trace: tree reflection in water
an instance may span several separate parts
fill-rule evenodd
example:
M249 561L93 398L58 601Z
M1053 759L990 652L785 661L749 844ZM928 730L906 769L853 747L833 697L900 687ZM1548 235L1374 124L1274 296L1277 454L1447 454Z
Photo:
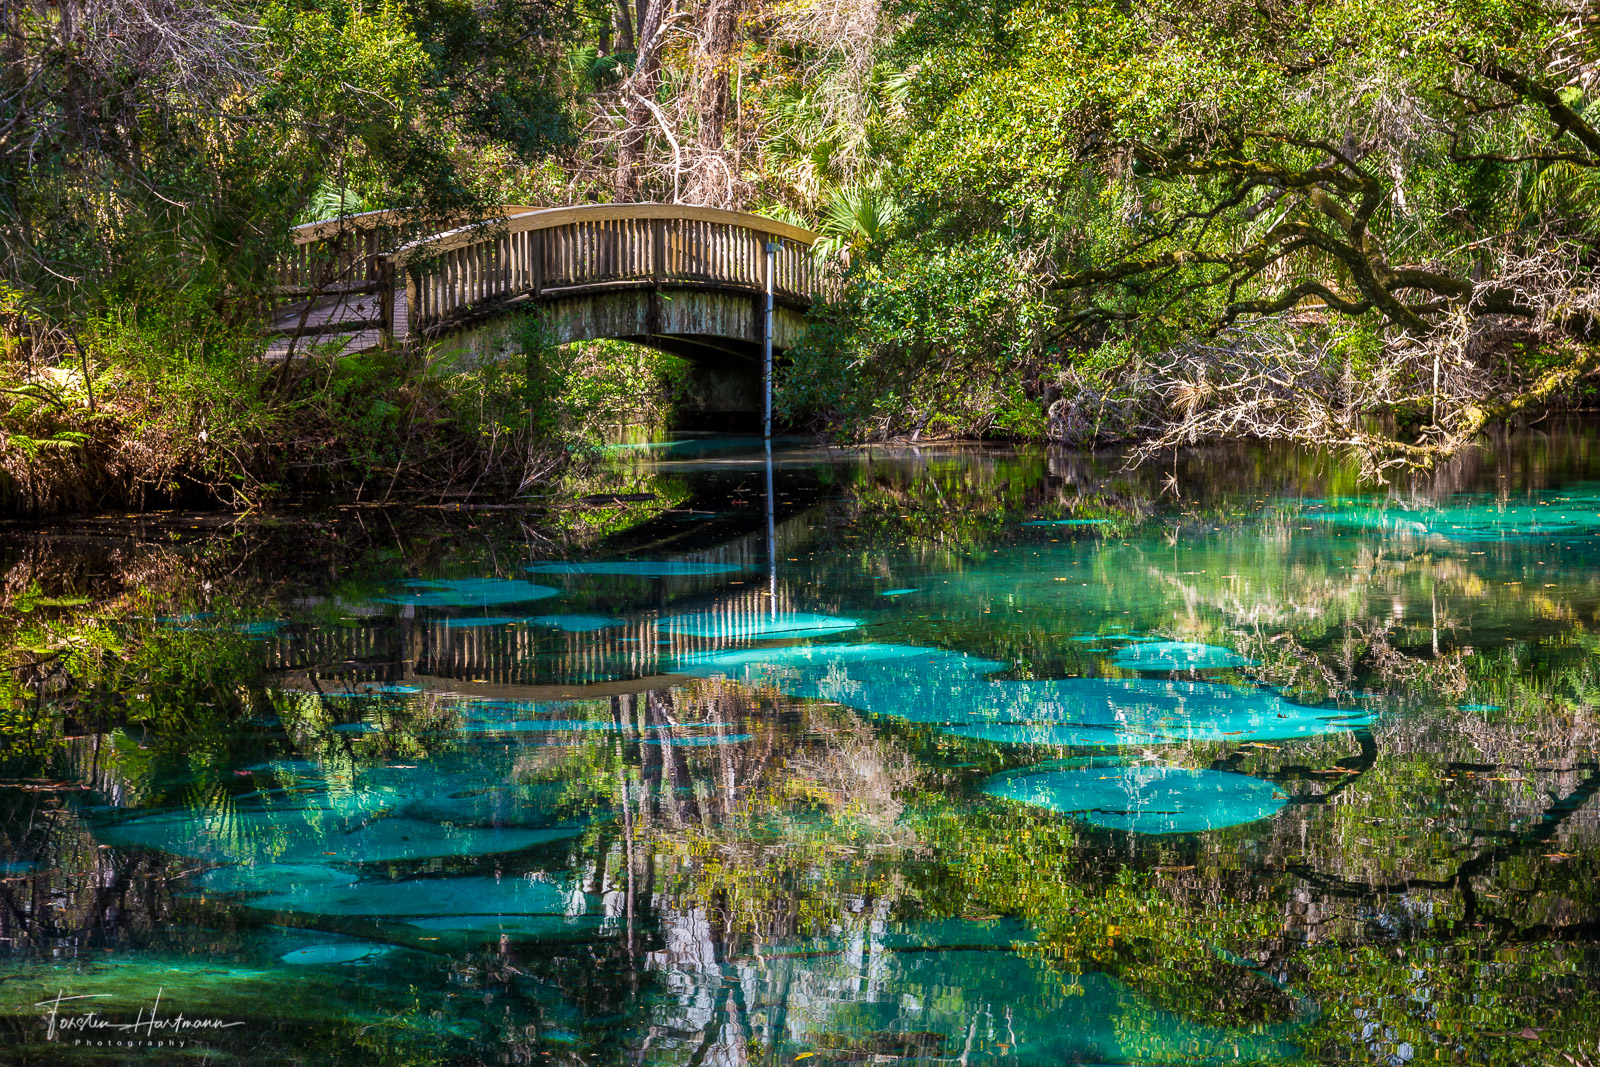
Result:
M1597 746L1600 501L1589 483L1593 433L1582 428L1469 456L1425 484L1365 494L1327 457L1247 451L1181 457L1173 486L1100 457L965 448L775 457L772 522L747 503L765 482L763 456L649 461L616 476L631 489L670 477L697 523L663 510L635 524L551 529L352 513L230 531L101 527L7 541L0 913L5 1043L44 1063L100 1055L46 1042L36 1003L65 990L131 1018L158 994L178 1012L243 1020L240 1035L205 1039L239 1062L803 1063L1000 1061L1017 1063L1580 1062L1597 1054Z

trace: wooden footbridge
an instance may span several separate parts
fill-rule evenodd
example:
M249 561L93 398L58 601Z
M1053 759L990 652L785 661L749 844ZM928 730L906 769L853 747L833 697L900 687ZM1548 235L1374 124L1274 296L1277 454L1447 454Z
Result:
M625 339L698 361L759 360L763 347L769 284L773 302L772 347L789 348L804 326L804 313L824 288L825 275L811 254L818 235L778 221L740 212L670 204L611 204L539 209L504 204L492 218L417 237L417 224L400 211L383 211L349 216L297 228L294 253L282 264L269 326L279 354L319 341L337 340L347 352L399 341L458 339L485 356L505 340L495 336L495 325L516 309L539 309L555 343L604 338Z

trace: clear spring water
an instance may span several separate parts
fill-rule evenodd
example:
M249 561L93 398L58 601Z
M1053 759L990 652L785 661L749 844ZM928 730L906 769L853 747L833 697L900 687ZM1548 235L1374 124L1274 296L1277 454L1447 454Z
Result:
M6 640L28 689L0 693L6 749L0 801L0 1049L25 1063L917 1064L1592 1063L1600 1053L1600 799L1600 459L1593 430L1579 426L1486 449L1424 483L1373 491L1330 458L1248 449L1181 457L1173 472L1125 472L1114 457L963 447L846 452L709 437L616 451L607 488L632 500L538 525L491 512L405 514L353 507L241 529L186 515L9 532L1 550L15 623Z

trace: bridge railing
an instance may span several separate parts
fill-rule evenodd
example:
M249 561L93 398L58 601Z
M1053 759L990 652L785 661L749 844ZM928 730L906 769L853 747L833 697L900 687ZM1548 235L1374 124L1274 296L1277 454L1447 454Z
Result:
M299 226L291 231L293 247L277 264L275 283L268 292L268 319L282 309L312 302L377 295L378 316L370 320L339 317L331 326L321 327L299 322L277 331L305 337L326 330L349 332L363 328L392 329L395 280L386 255L416 235L427 223L410 211L390 209L354 214ZM488 212L493 218L535 210L523 205L497 205Z
M383 259L396 278L404 274L409 331L424 336L524 299L544 299L631 287L694 286L764 293L766 244L775 243L774 292L779 303L808 308L827 280L809 252L817 234L765 217L716 209L660 204L613 204L528 211L459 228L405 245Z

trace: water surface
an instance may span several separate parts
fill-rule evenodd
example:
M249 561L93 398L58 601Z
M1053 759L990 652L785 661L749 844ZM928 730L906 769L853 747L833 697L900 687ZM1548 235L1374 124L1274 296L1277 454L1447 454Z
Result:
M697 438L614 452L589 510L545 516L351 507L245 525L179 515L9 530L0 545L9 609L0 812L0 1046L17 1063L840 1064L1592 1063L1600 1053L1600 824L1600 637L1600 451L1583 425L1487 447L1421 483L1371 488L1330 457L1244 448L1180 456L1165 470L1125 472L1118 457L970 446L835 452L795 441Z

